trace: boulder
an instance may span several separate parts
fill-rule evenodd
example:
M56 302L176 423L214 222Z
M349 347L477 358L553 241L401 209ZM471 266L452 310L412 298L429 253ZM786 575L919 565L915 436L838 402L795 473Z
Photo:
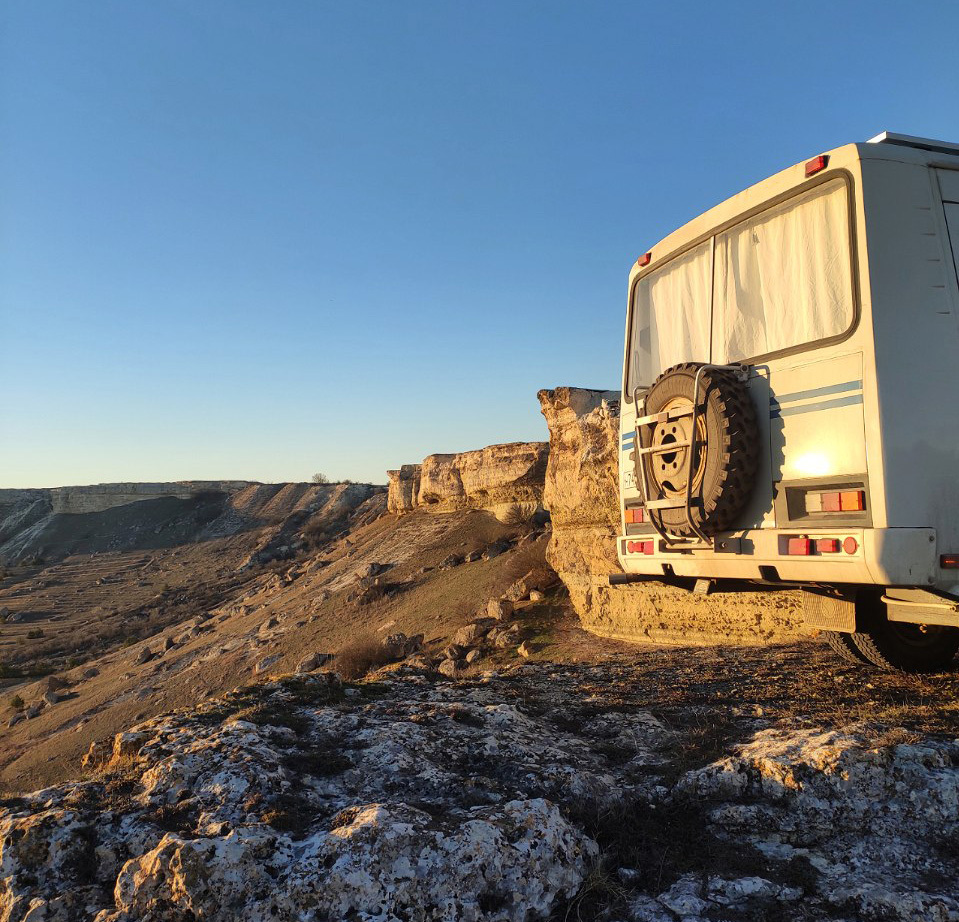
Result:
M508 619L513 616L514 608L513 603L506 599L490 599L487 605L487 614L489 618L495 621L503 621Z
M559 582L559 578L555 571L548 567L540 567L530 571L520 579L513 583L504 594L503 598L513 602L525 599L534 591L541 592L554 586Z
M444 659L450 659L457 660L463 657L466 651L464 647L455 643L451 643L440 652Z
M424 638L424 634L419 634L409 637L400 631L386 636L382 643L389 655L395 660L403 659L421 651Z
M485 548L482 554L482 559L489 560L496 558L509 550L511 545L508 542L500 540L492 543Z
M506 649L517 643L520 635L520 630L518 625L512 624L505 629L497 632L495 636L490 634L493 645L498 649Z
M265 634L270 632L279 625L278 618L271 616L259 626L259 634Z
M454 677L464 668L465 664L463 660L447 658L442 661L436 669L441 674L448 677Z
M271 668L276 663L281 659L278 653L261 658L254 666L254 673L259 674L265 672Z
M451 644L463 647L468 647L487 634L496 622L496 619L490 618L478 619L456 631L451 640Z
M308 673L320 668L330 662L333 658L331 654L318 652L313 652L305 656L297 665L295 671L298 674Z

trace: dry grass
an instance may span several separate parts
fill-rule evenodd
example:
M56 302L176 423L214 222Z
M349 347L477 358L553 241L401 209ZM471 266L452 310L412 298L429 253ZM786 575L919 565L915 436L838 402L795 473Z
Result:
M372 635L363 635L340 649L334 656L333 667L338 674L346 681L354 681L363 678L374 670L391 662L393 658L380 640Z

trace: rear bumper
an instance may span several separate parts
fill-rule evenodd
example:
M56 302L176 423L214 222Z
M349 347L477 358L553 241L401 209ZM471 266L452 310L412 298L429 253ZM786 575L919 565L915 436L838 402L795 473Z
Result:
M773 568L777 579L792 582L873 584L883 586L933 586L946 588L956 582L955 576L940 570L935 530L930 528L848 528L808 532L796 530L760 529L721 536L739 540L736 550L721 552L705 549L681 551L666 550L664 542L656 535L630 536L631 541L644 540L653 542L652 554L626 552L626 536L619 536L617 543L619 559L625 573L654 576L673 575L678 576L741 579L769 579ZM839 539L840 547L847 538L855 539L856 549L852 554L843 549L836 553L815 553L808 557L787 554L789 538Z

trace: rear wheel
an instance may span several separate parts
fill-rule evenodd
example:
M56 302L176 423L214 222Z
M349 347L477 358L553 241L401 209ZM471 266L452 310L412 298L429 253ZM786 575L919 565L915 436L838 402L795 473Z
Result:
M857 647L850 634L833 631L823 631L822 635L831 649L839 656L846 661L860 665L871 662Z
M866 627L849 636L856 649L867 660L880 668L910 673L936 672L950 669L959 646L959 628L887 621L881 597L874 593L861 593L857 599L857 623Z

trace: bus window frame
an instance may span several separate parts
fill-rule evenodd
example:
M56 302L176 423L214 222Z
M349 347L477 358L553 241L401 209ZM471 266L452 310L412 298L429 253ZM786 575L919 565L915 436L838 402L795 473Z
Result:
M628 403L632 402L637 383L630 381L629 376L632 360L633 319L635 310L637 287L641 280L664 267L671 261L712 238L712 247L715 254L716 238L732 228L793 199L808 194L810 190L839 178L843 180L846 188L852 306L852 316L849 326L839 334L799 344L775 351L735 360L739 364L753 365L837 344L849 339L858 328L862 314L859 282L856 195L856 183L850 171L842 168L827 171L730 219L691 240L638 274L631 283L628 300L625 356L623 374L623 398ZM710 363L715 346L714 337L715 328L714 319L716 269L714 257L712 264L712 295L709 307L710 341L710 354L705 360ZM651 381L641 383L645 389L653 385Z

